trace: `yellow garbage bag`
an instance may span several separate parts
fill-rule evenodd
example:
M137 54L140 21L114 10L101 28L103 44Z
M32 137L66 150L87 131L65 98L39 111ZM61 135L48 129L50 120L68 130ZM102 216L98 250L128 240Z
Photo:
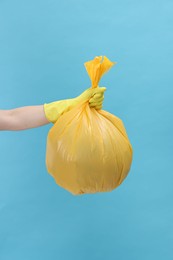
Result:
M52 175L58 185L62 187L74 195L77 195L89 193L106 192L111 191L121 184L126 177L131 167L133 151L124 126L122 120L107 111L90 108L88 100L86 102L79 104L75 107L61 116L49 131L47 139L46 160L47 171ZM93 60L89 61L84 64L92 83L92 88L99 87L98 84L103 74L109 70L115 63L110 61L105 55L102 61L102 56L96 56Z

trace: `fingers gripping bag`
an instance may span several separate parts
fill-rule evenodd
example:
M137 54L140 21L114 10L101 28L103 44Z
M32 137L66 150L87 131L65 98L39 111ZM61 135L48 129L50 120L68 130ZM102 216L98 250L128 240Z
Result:
M90 108L88 100L79 104L75 107L61 116L49 131L47 138L46 161L47 170L53 177L58 185L70 192L71 194L76 195L111 191L120 185L126 177L131 167L133 151L124 126L122 120L107 111ZM110 61L106 56L96 56L93 60L89 61L84 64L92 83L92 88L99 87L98 84L103 74L107 72L115 63Z

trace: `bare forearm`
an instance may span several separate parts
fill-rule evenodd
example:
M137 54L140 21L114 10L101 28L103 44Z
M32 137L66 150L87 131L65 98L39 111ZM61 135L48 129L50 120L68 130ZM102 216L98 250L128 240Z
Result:
M33 128L48 124L49 122L46 118L45 116L44 109L43 105L39 105L37 106L26 106L13 109L9 110L0 110L0 130L23 130L31 128Z

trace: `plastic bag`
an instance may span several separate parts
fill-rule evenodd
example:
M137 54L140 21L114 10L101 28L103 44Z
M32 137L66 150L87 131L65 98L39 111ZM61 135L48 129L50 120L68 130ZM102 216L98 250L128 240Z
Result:
M47 139L46 160L47 171L53 176L57 184L65 189L74 195L89 193L104 192L111 191L121 184L126 177L130 169L132 161L132 147L129 140L124 126L122 120L112 114L103 110L98 110L89 107L88 101L78 105L74 108L61 116L49 131ZM86 69L90 77L92 83L92 87L97 87L101 76L111 68L116 63L110 61L105 55L102 62L102 56L97 56L92 60L84 63Z

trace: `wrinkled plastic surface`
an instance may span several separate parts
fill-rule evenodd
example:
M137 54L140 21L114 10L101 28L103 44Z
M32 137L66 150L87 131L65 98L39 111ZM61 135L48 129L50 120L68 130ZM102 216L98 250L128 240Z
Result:
M121 184L126 177L131 167L133 151L124 126L122 120L112 114L103 110L98 110L89 107L88 101L78 105L74 108L61 116L49 131L47 139L46 162L47 170L54 178L57 184L67 190L74 195L89 193L104 192L111 191ZM105 55L102 62L102 56L97 56L94 60L89 61L84 64L92 82L92 87L97 87L101 76L111 68L115 63L111 62Z

